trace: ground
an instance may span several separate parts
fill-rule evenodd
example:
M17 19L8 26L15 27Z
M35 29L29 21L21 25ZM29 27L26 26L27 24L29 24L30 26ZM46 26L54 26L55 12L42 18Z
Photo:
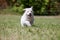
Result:
M35 16L34 19L35 17L34 25L31 27L21 27L20 22L20 20L21 16L19 15L0 15L0 40L60 40L60 16Z

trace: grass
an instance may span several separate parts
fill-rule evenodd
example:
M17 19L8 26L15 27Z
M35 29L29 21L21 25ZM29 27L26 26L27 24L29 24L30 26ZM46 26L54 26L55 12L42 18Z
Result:
M16 15L6 15L8 14L4 15L1 14L0 17L0 40L60 40L60 16L35 16L35 18L34 25L31 27L21 27L20 22L20 17L22 16Z

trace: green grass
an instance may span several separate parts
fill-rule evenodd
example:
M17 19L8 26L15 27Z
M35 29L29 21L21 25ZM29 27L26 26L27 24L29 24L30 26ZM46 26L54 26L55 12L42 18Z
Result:
M22 16L16 15L0 15L0 40L60 40L60 16L35 16L35 18L34 25L31 27L21 27L20 22L20 17Z

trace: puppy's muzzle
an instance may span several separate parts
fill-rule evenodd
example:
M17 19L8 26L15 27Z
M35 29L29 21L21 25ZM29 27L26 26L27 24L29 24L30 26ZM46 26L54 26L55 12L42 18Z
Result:
M30 12L28 16L31 17L32 16Z

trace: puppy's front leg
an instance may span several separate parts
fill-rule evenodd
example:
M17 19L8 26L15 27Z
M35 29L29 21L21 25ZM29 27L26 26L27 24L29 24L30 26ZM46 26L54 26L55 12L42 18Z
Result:
M25 24L30 27L31 25L29 21L25 21Z

